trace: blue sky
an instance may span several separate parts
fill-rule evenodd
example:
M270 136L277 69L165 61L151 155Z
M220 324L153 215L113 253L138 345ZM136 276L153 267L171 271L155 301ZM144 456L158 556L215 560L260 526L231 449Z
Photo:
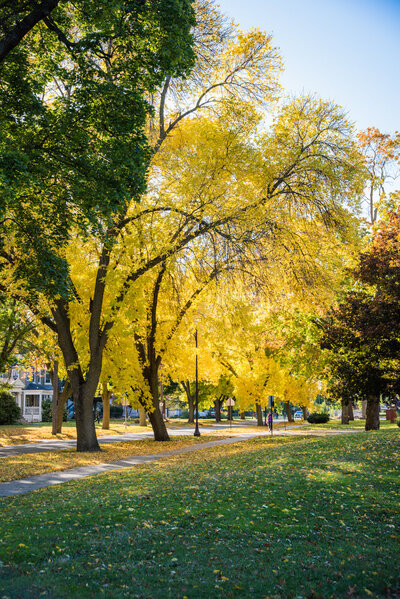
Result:
M216 0L223 12L237 22L243 30L256 26L273 34L276 47L280 48L285 67L281 82L287 92L292 94L315 93L325 99L329 99L343 106L358 129L376 126L383 132L390 133L400 129L400 0L286 0Z

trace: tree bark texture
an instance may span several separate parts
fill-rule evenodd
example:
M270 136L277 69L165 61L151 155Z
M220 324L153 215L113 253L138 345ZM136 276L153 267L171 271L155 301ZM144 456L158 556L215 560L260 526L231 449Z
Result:
M257 422L257 426L264 426L263 417L262 408L260 404L256 404L256 410Z
M57 432L58 434L62 432L62 426L65 406L68 399L71 394L71 387L69 381L67 380L64 385L61 395L58 400L57 413Z
M294 422L294 421L290 407L290 403L288 402L284 402L284 408L287 416L288 422Z
M52 378L53 395L52 402L52 434L55 435L57 434L57 418L59 398L59 390L58 367L58 362L59 361L55 360L53 365Z
M107 382L105 379L102 384L102 400L103 410L102 425L102 429L109 430L110 426L110 399L111 393L107 387Z
M380 426L379 416L380 406L380 399L379 395L373 394L369 394L367 400L366 418L365 429L366 431L371 430L378 430Z
M344 400L343 399L341 403L342 407L342 410L341 423L346 425L349 424L349 409L348 403Z
M221 397L214 399L215 413L215 418L217 423L221 422L221 410L222 402Z
M240 414L240 418L241 420L245 420L245 413L243 410Z
M93 400L94 394L87 392L84 385L82 385L79 390L78 396L74 393L75 414L76 418L77 440L77 452L96 452L101 451L97 438L96 433L93 406Z
M186 394L188 405L188 423L194 424L194 398L192 395L190 387L190 383L187 379L187 381L182 381L181 383L184 388Z
M302 408L303 415L303 419L306 420L307 420L307 409L304 405Z
M105 334L99 337L98 320L91 321L89 334L90 356L90 362L85 376L80 366L79 358L72 337L68 308L60 299L56 304L53 314L55 320L59 346L62 351L71 387L75 410L77 437L77 452L96 452L101 451L96 435L93 408L93 401L100 378L102 366L102 359L106 338Z
M147 422L145 409L142 407L140 407L139 410L139 426L147 426Z
M155 441L169 441L170 439L160 408L159 401L158 369L158 364L157 360L150 360L150 363L144 369L144 374L150 388L152 397L152 410L147 413L153 430Z
M169 441L170 439L159 405L153 406L154 407L153 411L149 412L148 416L152 427L153 428L154 438L157 441Z
M362 412L361 417L362 419L366 419L367 403L366 399L365 401L364 399L361 403L362 408Z

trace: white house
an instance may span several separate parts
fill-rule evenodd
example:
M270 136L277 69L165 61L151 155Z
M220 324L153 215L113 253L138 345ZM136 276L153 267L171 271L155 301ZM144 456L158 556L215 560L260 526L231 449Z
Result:
M16 368L12 368L8 375L0 375L0 382L12 385L10 391L14 396L18 405L21 410L21 416L28 422L42 422L42 402L46 399L52 399L53 393L49 372L42 369L29 372Z

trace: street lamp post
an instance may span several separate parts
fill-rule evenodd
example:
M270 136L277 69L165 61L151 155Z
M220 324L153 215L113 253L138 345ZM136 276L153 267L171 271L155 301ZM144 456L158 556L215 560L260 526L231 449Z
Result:
M198 345L198 334L197 329L196 327L195 335L195 339L196 355L195 359L196 369L196 418L194 436L200 437L200 434L198 422L199 407L198 406L198 355L197 351Z

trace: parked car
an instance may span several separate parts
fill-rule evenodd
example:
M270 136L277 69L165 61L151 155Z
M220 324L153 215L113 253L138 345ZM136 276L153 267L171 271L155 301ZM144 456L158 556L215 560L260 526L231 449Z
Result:
M294 414L294 419L297 420L302 420L303 418L303 412L301 411L296 411Z

